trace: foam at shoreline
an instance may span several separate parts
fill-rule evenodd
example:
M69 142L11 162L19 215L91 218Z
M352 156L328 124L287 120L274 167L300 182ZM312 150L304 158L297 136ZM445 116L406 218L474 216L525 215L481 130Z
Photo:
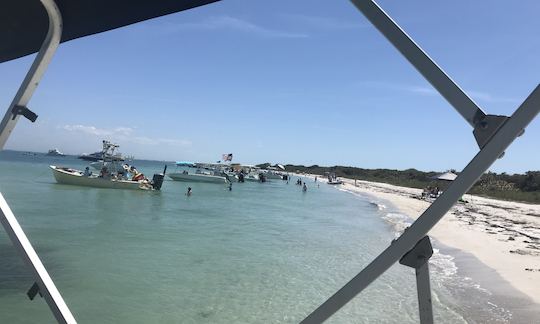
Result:
M470 297L471 290L485 296L477 300L478 306L487 311L488 315L479 313L470 320L495 321L488 316L495 316L502 322L513 321L519 318L521 322L531 322L531 319L540 317L540 240L540 206L514 202L503 201L468 195L464 196L468 203L456 205L429 233L434 240L434 255L431 260L432 269L436 274L431 280L436 283L439 278L459 277L452 285L454 290L469 293L461 295L466 299ZM384 206L383 219L390 224L397 233L408 226L429 207L430 202L419 199L421 190L359 180L342 179L346 182L336 189L370 200L374 207ZM466 251L472 256L463 261L458 258L465 253L461 251ZM476 269L481 269L490 274L485 276ZM472 278L463 274L473 273L476 277ZM462 283L466 284L467 289L462 288ZM476 312L465 305L470 312ZM494 289L498 294L492 294Z

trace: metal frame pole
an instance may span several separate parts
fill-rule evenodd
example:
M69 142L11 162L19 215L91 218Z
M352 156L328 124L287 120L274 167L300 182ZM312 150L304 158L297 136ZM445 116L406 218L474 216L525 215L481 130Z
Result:
M337 292L304 319L301 323L320 323L326 320L364 289L414 247L449 210L474 184L480 177L504 152L514 139L522 134L526 126L533 120L540 110L540 85L536 87L530 95L514 113L511 117L486 115L461 89L378 5L371 0L350 0L383 34L407 59L475 129L474 134L480 147L480 151L463 170L442 195L396 240L357 275ZM424 280L429 280L429 273L421 269L418 274L425 279L419 278L419 294L429 287L425 285Z
M425 262L424 264L415 270L416 275L417 289L419 308L419 315L421 324L431 324L434 322L433 317L430 282L429 269L429 263Z
M427 80L462 116L473 128L483 119L486 115L478 105L447 75L407 34L389 15L372 0L350 0L365 16Z
M408 252L399 260L399 263L415 269L419 310L420 324L433 324L433 316L431 295L429 271L429 260L433 254L433 250L429 236L425 236Z
M19 253L28 265L37 284L39 289L39 293L43 296L56 319L60 323L77 323L49 275L31 244L4 198L0 192L0 221L6 230L13 244Z
M25 108L32 96L52 58L60 42L62 31L62 19L60 11L53 0L40 0L48 15L49 21L48 33L38 53L5 115L0 125L0 148L2 150L16 124L20 116L18 110Z
M471 187L515 139L540 111L540 85L538 85L525 101L514 113L508 121L504 123L482 149L477 154L441 196L396 240L357 275L343 287L301 322L303 323L322 323L347 303L393 265L418 242L421 238L425 236L428 232Z
M49 22L48 33L39 51L19 89L0 124L0 149L3 149L21 114L34 122L37 116L26 107L39 82L50 62L61 40L62 28L62 19L61 14L54 0L40 0L48 15ZM35 280L34 284L28 294L31 299L39 292L45 299L54 316L59 323L77 323L63 299L17 220L2 194L0 192L0 222L6 231L15 248L28 265Z

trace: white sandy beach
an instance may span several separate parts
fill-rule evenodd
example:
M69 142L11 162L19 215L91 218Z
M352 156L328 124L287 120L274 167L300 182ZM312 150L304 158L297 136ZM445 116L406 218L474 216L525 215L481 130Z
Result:
M486 265L494 270L514 287L528 296L536 303L540 303L540 205L536 205L490 199L471 195L467 195L463 198L469 203L459 203L451 209L429 234L444 245L470 253ZM431 202L419 199L422 190L379 183L363 181L357 181L355 187L354 180L345 179L342 188L354 192L370 195L376 198L388 201L403 213L414 219L418 218Z

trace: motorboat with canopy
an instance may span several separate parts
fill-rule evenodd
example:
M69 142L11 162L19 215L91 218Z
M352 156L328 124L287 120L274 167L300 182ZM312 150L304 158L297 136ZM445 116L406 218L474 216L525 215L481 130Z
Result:
M222 169L222 164L197 163L181 161L176 162L177 170L174 172L167 174L171 179L176 181L193 182L215 183L222 184L232 182L227 174Z
M420 319L420 323L433 323L428 261L433 252L428 233L458 200L505 151L517 137L522 135L526 126L533 120L540 110L540 85L536 87L511 116L487 115L373 0L350 0L357 8L455 109L473 129L473 133L480 150L449 186L401 236L389 243L388 247L358 274L304 319L302 323L321 323L332 316L397 262L415 269ZM33 122L38 116L27 105L59 43L102 32L149 19L215 2L215 0L138 0L132 1L110 0L13 0L0 2L0 63L15 59L39 51L0 125L0 149L4 146L19 118L23 116ZM21 257L26 261L35 281L27 294L32 300L38 293L43 296L57 321L61 323L76 323L75 318L57 289L3 196L0 195L0 221Z
M163 183L164 177L166 170L166 165L162 174L154 174L152 180L146 179L143 174L133 167L126 164L122 164L117 160L112 158L115 150L120 146L103 139L103 148L101 152L102 161L93 163L100 163L98 174L93 174L88 168L84 171L74 169L70 168L51 165L50 168L57 182L63 184L83 186L100 188L142 190L160 190Z

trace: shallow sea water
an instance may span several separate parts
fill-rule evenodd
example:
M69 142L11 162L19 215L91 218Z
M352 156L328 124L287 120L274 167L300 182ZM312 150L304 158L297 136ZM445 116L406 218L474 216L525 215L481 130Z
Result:
M161 192L128 191L90 188L56 184L48 164L84 168L84 162L73 157L55 158L41 156L23 156L21 152L0 153L0 190L8 202L71 310L79 323L297 323L346 283L386 247L395 236L395 223L384 218L393 212L368 198L342 192L330 186L309 181L306 194L297 185L277 180L265 184L253 183L234 184L231 192L223 185L165 181ZM414 269L396 265L330 319L329 323L418 323ZM54 319L43 299L28 300L26 293L33 281L21 258L17 255L4 231L0 229L0 323L53 323ZM436 321L444 323L462 323L470 320L469 311L456 300L454 282L463 282L452 269L453 261L446 256L435 258L432 272ZM136 161L135 165L148 176L161 171L164 164L160 162ZM485 310L488 321L507 322L508 316L503 310ZM482 297L486 292L470 283L468 295ZM190 198L184 194L189 185L194 189Z

